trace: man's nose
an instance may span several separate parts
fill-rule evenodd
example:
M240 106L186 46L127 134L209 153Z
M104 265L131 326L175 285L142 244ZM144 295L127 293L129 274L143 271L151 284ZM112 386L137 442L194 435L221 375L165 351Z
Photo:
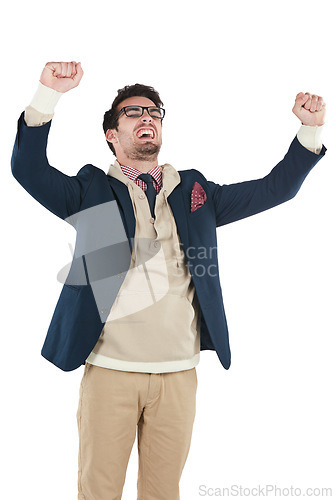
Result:
M152 117L149 114L147 109L145 109L144 108L143 113L141 117L142 120L147 121L147 120L152 121Z

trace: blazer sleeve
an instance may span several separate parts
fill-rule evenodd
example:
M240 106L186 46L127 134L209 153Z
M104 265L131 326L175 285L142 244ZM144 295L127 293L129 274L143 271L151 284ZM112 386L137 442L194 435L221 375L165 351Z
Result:
M75 176L68 176L50 165L47 158L46 152L48 136L52 120L40 126L36 127L27 126L24 120L24 111L18 121L17 133L13 149L11 160L11 170L14 177L22 186L25 190L47 209L62 219L64 219L78 212L82 201L89 187L95 172L95 167L88 164L81 168Z
M208 180L208 185L211 192L216 215L216 226L218 227L242 219L269 209L293 198L297 193L307 175L320 159L325 155L327 148L323 145L319 154L310 151L301 144L296 135L284 157L264 178L227 185L220 185Z

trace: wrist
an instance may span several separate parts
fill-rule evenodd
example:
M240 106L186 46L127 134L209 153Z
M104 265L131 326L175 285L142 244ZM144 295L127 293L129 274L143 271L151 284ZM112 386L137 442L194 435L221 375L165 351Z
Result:
M302 122L301 122L303 126L310 127L322 127L325 123L320 124L316 125L309 125L305 124Z

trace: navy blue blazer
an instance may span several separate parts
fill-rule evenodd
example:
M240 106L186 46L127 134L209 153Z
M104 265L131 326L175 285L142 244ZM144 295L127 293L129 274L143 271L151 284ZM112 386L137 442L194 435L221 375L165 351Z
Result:
M214 350L225 369L229 368L231 360L228 333L218 269L216 228L253 215L285 202L295 196L308 173L326 153L325 145L318 155L304 148L295 136L284 158L264 178L227 185L220 185L206 179L202 173L195 169L179 171L181 181L167 198L173 213L185 256L194 284L201 311L201 350ZM20 117L11 162L12 174L28 193L50 211L67 222L82 211L98 205L113 202L110 206L116 207L126 233L127 244L131 250L135 232L135 217L127 186L117 179L107 175L104 171L90 164L83 166L75 176L68 176L48 164L46 152L51 121L41 126L29 127L24 122L24 111ZM113 302L101 306L96 302L89 279L87 259L82 250L74 254L71 271L80 267L85 276L85 281L77 284L66 281L62 288L41 352L42 356L64 371L73 371L83 364L98 340ZM204 205L191 213L191 192L195 182L199 183L206 193L207 199ZM76 241L85 242L92 237L91 224L73 224L76 230ZM124 278L130 265L129 250L116 272L124 271L118 275ZM110 262L113 255L119 255L119 248L115 251L111 244ZM123 282L120 278L117 291Z

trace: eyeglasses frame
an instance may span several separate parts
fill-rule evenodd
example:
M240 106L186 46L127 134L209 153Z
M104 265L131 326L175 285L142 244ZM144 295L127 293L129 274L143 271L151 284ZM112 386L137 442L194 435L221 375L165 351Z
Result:
M165 115L165 109L158 106L148 106L148 107L137 105L129 105L131 106L126 106L121 109L115 118L115 122L117 120L120 115L121 115L123 111L127 117L125 109L127 108L136 107L140 107L142 110L140 117L143 115L145 109L152 118L156 118L161 120L162 121L164 119ZM158 108L162 110L163 110L163 115L161 118L152 116L149 110L152 108Z

